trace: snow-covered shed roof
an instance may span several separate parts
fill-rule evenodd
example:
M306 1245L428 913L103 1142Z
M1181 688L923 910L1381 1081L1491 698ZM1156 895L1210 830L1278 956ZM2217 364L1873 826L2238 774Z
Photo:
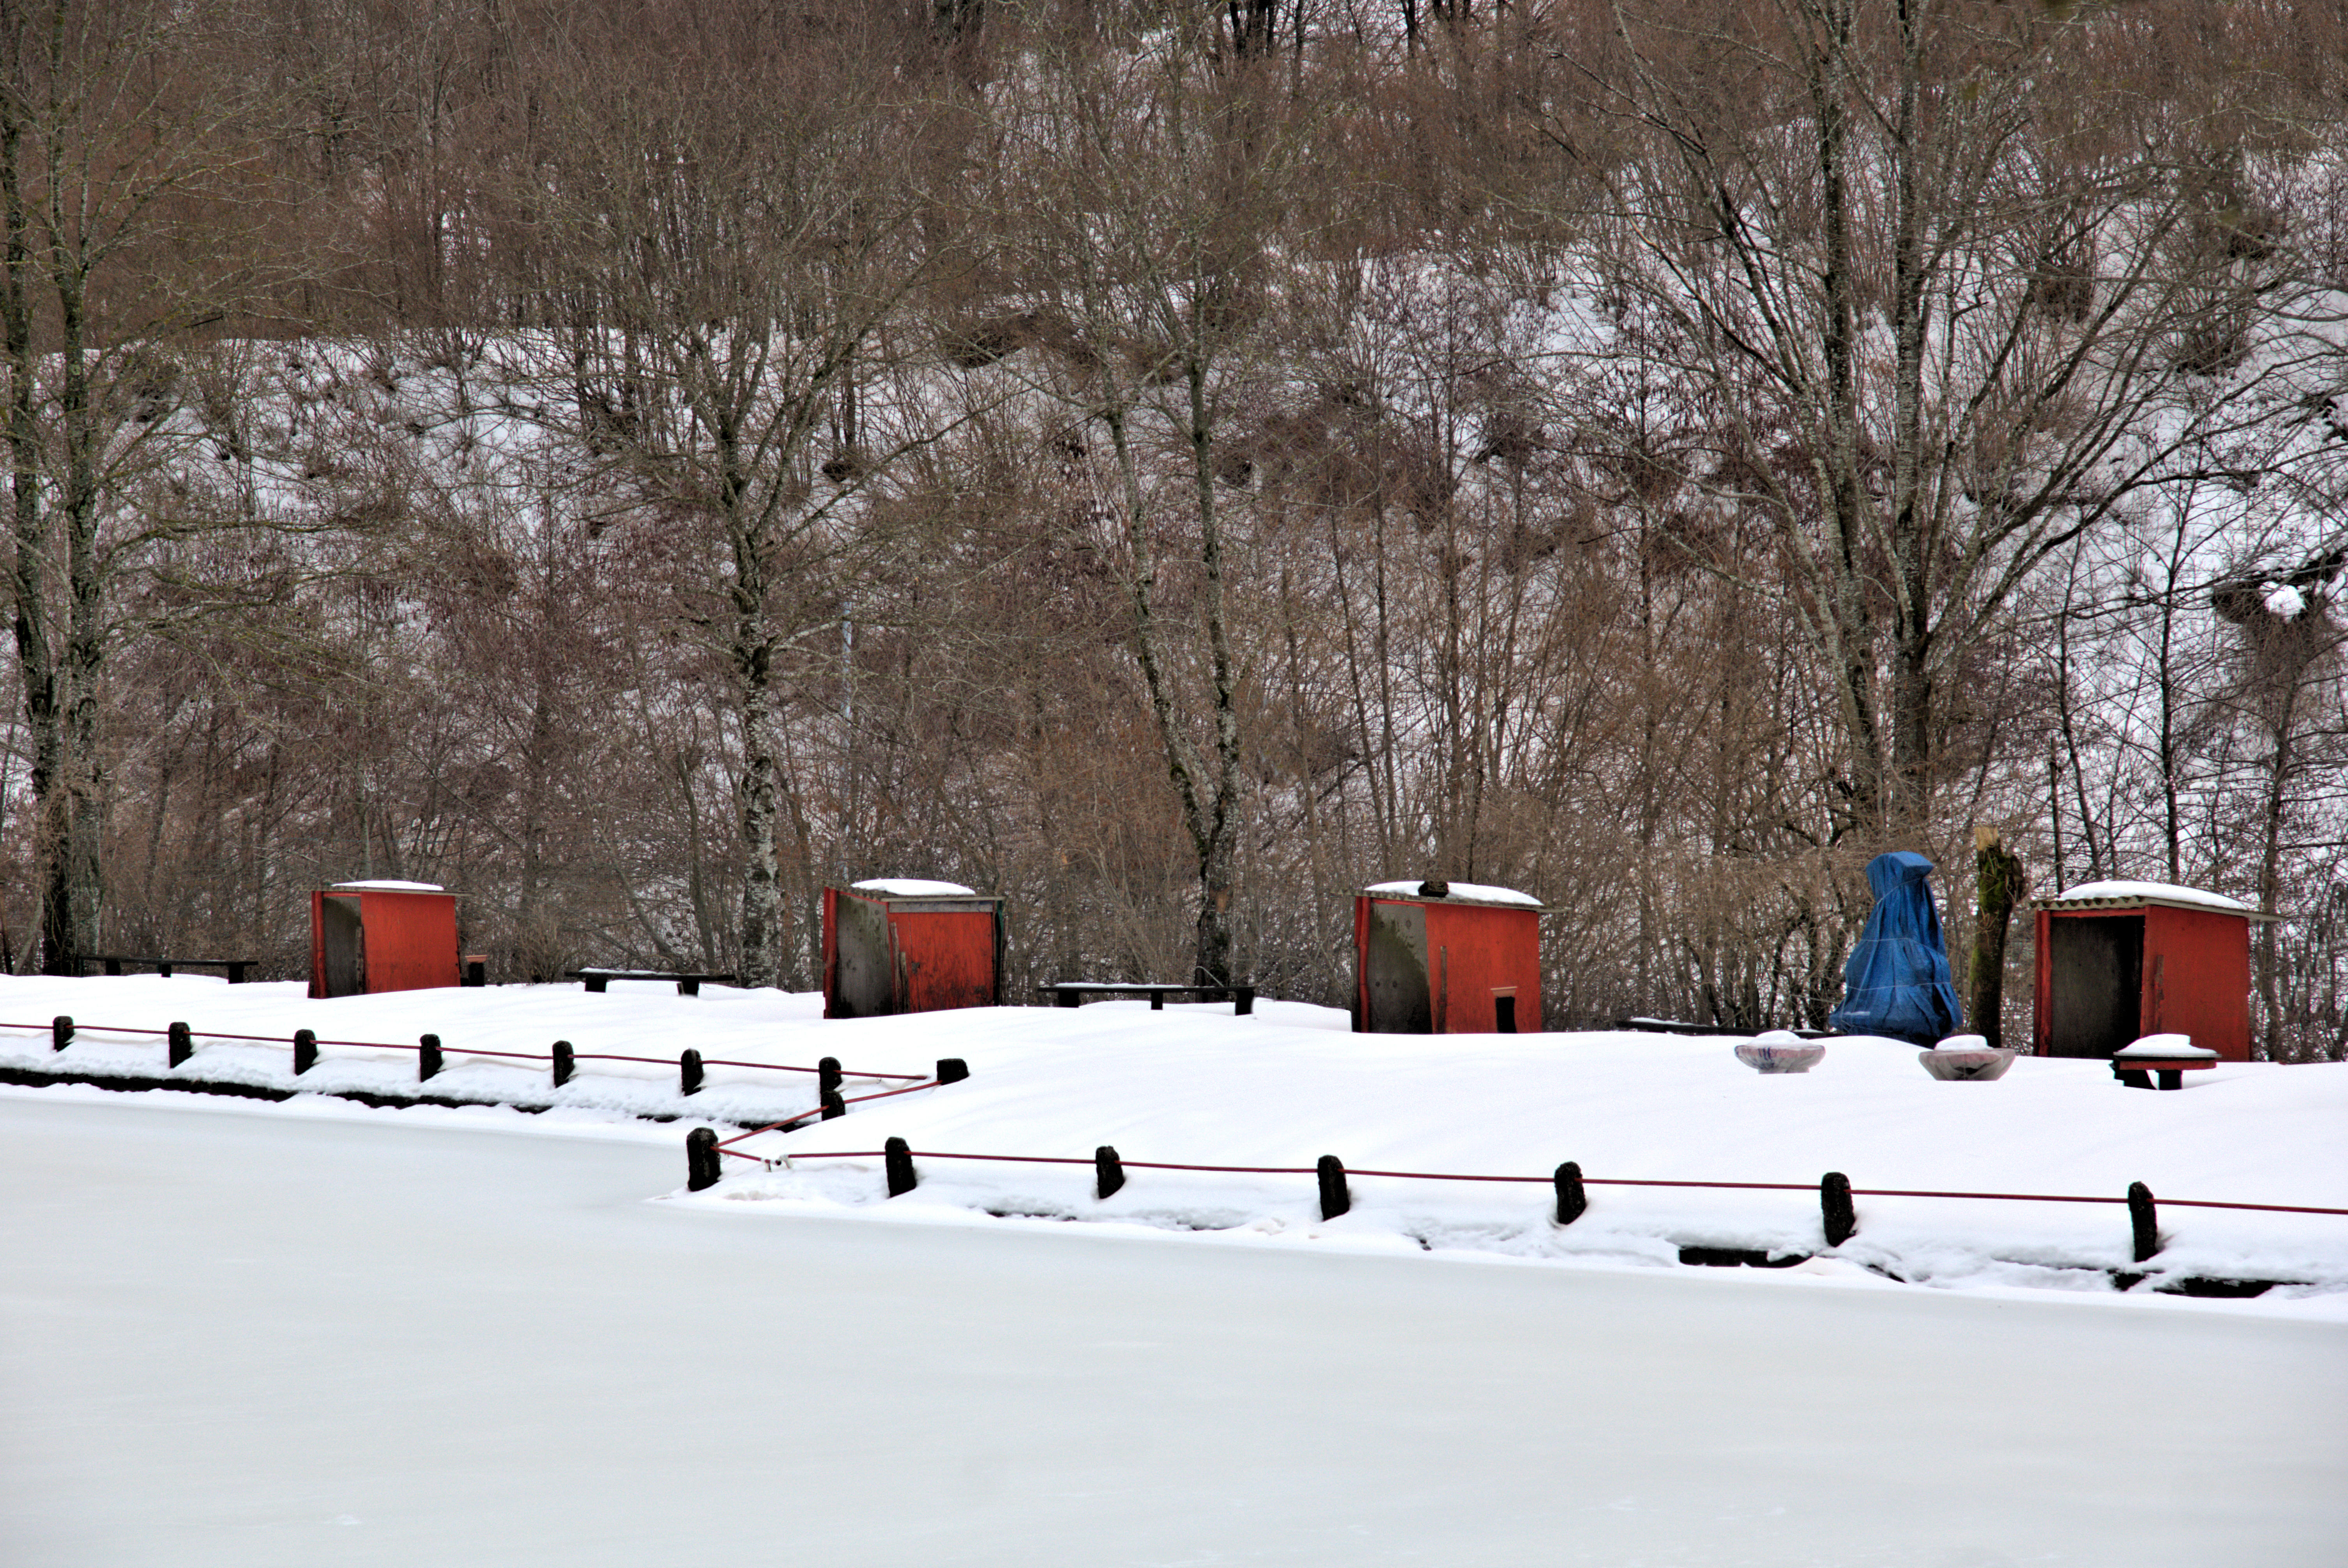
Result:
M2271 921L2280 917L2263 914L2240 900L2200 889L2147 881L2111 879L2078 886L2050 897L2035 900L2034 907L2055 910L2140 908L2148 905L2207 910L2239 915L2254 921Z
M972 887L946 881L913 878L872 878L851 884L851 891L870 893L890 897L979 897Z
M1426 884L1416 878L1375 884L1363 889L1365 894L1375 897L1397 897L1412 898L1440 898L1447 902L1472 903L1518 907L1538 909L1541 907L1540 900L1521 891L1501 886L1457 882L1440 884L1448 889L1440 895L1420 891Z

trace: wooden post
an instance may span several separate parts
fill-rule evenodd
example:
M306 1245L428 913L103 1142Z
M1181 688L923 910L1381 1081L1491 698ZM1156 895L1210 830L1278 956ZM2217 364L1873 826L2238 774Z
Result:
M884 1164L889 1197L893 1198L911 1192L917 1184L917 1175L913 1167L908 1143L901 1137L891 1137L884 1143Z
M297 1076L304 1073L316 1064L317 1057L316 1039L314 1030L304 1028L297 1030L293 1037L294 1071Z
M192 1040L190 1026L181 1020L169 1024L168 1036L168 1060L170 1067L178 1068L192 1057Z
M846 1114L844 1100L837 1088L822 1091L820 1096L821 1120L837 1119Z
M935 1065L934 1076L936 1082L942 1085L961 1081L969 1078L970 1072L964 1059L948 1058L938 1060Z
M1256 988L1251 984L1233 987L1234 1016L1252 1016L1256 996Z
M440 1040L437 1034L427 1033L421 1036L418 1061L418 1082L428 1081L441 1071L444 1062Z
M552 1065L551 1074L553 1086L559 1088L566 1084L572 1077L575 1067L574 1049L570 1041L559 1040L551 1047Z
M839 1063L835 1057L826 1056L819 1060L818 1070L819 1096L829 1096L839 1089L842 1079L842 1071Z
M697 1050L688 1048L682 1052L679 1059L681 1095L689 1096L698 1092L704 1082L704 1065Z
M2157 1231L2156 1201L2145 1183L2132 1183L2127 1191L2127 1204L2131 1222L2134 1262L2144 1263L2156 1255L2162 1249Z
M1103 1145L1096 1148L1095 1158L1097 1178L1096 1199L1105 1200L1121 1189L1127 1183L1119 1156L1112 1146Z
M696 1128L688 1133L685 1140L688 1169L687 1191L702 1191L717 1184L722 1155L718 1150L716 1135L713 1129Z
M52 1020L52 1038L53 1050L61 1051L68 1047L74 1038L75 1027L73 1019L67 1015L57 1015Z
M2020 858L2002 845L1997 827L1984 825L1976 827L1976 920L1970 975L1970 1017L1972 1028L1992 1047L2002 1047L2002 1000L2008 926L2014 903L2026 890L2026 876Z
M1555 1223L1560 1226L1571 1224L1586 1211L1588 1205L1581 1168L1576 1162L1568 1161L1557 1166L1553 1178L1556 1198Z
M1829 1172L1821 1179L1820 1196L1824 1231L1828 1247L1838 1246L1857 1232L1856 1216L1849 1180L1842 1173Z
M1316 1162L1321 1214L1323 1221L1333 1220L1350 1211L1350 1195L1344 1168L1335 1155L1323 1155Z

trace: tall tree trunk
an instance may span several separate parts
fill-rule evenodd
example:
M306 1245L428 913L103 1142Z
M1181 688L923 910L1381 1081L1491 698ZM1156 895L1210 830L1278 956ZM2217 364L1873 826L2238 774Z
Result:
M2018 856L2002 845L1997 828L1985 825L1976 830L1976 917L1970 979L1970 1013L1974 1031L1983 1036L1992 1047L2001 1047L2003 975L2008 930L2013 907L2026 887L2024 867Z

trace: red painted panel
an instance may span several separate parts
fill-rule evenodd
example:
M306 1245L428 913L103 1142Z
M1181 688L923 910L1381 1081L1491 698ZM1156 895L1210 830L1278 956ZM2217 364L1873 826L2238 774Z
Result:
M900 912L891 911L891 926L897 958L901 1010L913 1012L993 1005L997 1000L995 914L988 910Z
M2044 909L2035 911L2034 956L2034 970L2033 1028L2034 1053L2042 1057L2048 1056L2053 1017L2050 990L2051 966L2049 953L2051 913Z
M313 999L325 997L325 963L323 902L324 897L323 891L314 890L312 897L313 931L312 953L313 968L308 995Z
M837 1017L838 944L837 927L839 890L829 886L823 889L821 908L822 927L822 988L825 999L823 1017L829 1020Z
M2249 921L2224 912L2150 906L2144 910L2146 924L2142 1013L2146 1033L2174 1032L2190 1035L2196 1046L2219 1051L2224 1061L2249 1061L2250 1042Z
M1426 902L1428 978L1436 1032L1490 1032L1497 1027L1496 993L1514 989L1518 1030L1530 1033L1540 1030L1540 915L1534 910L1430 901Z
M453 894L359 889L366 936L366 988L369 993L457 986L461 979L456 897Z

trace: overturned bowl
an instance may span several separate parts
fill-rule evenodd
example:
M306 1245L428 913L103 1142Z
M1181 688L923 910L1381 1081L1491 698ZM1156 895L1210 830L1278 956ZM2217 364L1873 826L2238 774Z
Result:
M1774 1030L1735 1047L1736 1059L1764 1074L1805 1073L1825 1056L1825 1045L1807 1042L1787 1030Z
M1931 1077L1941 1081L1989 1081L2003 1077L2018 1053L2013 1050L1988 1047L1984 1041L1978 1045L1970 1044L1981 1037L1958 1037L1969 1043L1960 1046L1955 1040L1919 1052L1919 1060Z

